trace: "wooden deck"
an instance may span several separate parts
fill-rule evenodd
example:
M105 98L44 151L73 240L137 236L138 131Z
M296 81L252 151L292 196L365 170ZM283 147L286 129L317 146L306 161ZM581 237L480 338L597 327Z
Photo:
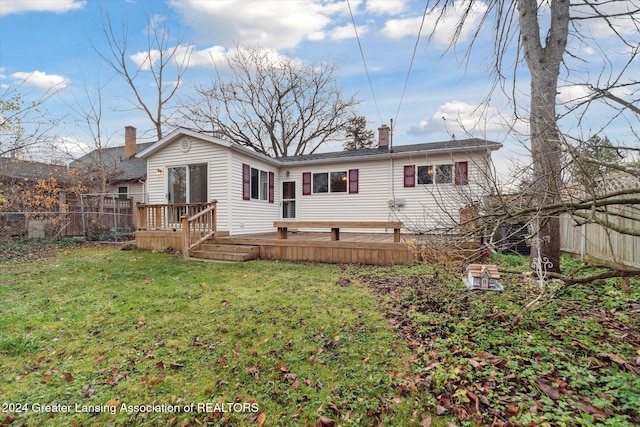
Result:
M267 233L227 236L220 236L208 239L207 243L216 244L257 246L260 248L259 257L267 259L332 263L351 263L377 265L395 265L409 263L414 261L414 254L404 242L394 243L394 233L365 233L341 232L339 241L332 241L330 232L289 232L287 240L278 240L277 231ZM136 246L143 249L152 250L163 250L169 248L182 251L182 229L175 230L140 230L136 232Z
M407 244L402 243L400 233L402 222L322 221L306 222L275 221L273 232L245 235L223 236L224 231L217 231L217 201L207 203L193 204L171 204L137 205L137 217L136 246L141 249L154 250L174 249L182 252L185 258L228 260L243 260L258 257L267 259L335 263L351 263L381 265L391 265L408 263L414 261L414 253ZM340 232L340 229L363 229L373 228L388 231L375 233L357 232ZM305 228L327 228L324 232L288 231L289 228Z
M405 243L394 243L394 233L340 233L340 241L331 241L331 232L289 232L287 240L279 240L277 232L212 238L212 242L224 244L247 245L255 245L260 247L260 258L291 261L305 261L331 263L351 263L377 265L393 265L410 263L414 261L414 255Z

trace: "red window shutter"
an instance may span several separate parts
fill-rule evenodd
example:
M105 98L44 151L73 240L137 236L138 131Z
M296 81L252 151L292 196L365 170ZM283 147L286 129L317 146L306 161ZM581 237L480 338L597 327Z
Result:
M468 162L464 161L465 162L455 162L455 185L468 185Z
M359 190L359 170L357 169L350 169L348 172L348 180L349 184L348 189L349 194L358 194Z
M415 165L407 165L405 166L404 167L404 187L415 187Z
M251 187L250 180L250 166L247 164L243 164L242 167L242 174L243 196L242 194L243 200L250 200L250 191Z
M268 202L270 203L274 203L274 172L269 172L268 175Z
M312 189L311 178L311 174L310 172L306 172L302 174L302 194L305 195L311 195Z

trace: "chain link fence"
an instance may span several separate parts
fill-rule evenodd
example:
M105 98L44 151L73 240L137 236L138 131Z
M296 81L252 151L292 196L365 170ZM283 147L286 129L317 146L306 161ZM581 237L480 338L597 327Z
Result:
M23 237L42 238L81 237L88 240L101 241L124 241L133 239L136 226L136 207L133 201L133 194L129 193L127 198L117 194L94 194L81 194L74 198L69 197L59 212L0 212L0 234L7 239Z

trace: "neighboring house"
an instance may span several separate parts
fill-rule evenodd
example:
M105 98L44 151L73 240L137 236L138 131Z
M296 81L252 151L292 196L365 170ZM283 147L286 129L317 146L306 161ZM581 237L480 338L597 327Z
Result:
M72 162L70 166L80 169L91 176L94 187L90 189L90 193L100 193L100 177L102 172L106 174L107 183L106 194L116 194L121 198L129 198L133 199L133 205L146 202L146 190L145 183L147 176L147 165L144 159L139 158L136 154L154 143L147 143L137 144L136 137L136 128L127 125L125 129L125 145L94 150Z
M416 233L443 232L460 218L461 210L488 195L491 153L501 147L500 143L477 139L469 139L389 147L390 129L385 125L380 128L379 147L371 149L271 158L234 143L207 135L180 128L138 153L137 158L147 162L147 188L149 204L199 203L217 200L217 235L237 235L274 231L273 222L284 219L306 221L402 221L406 232Z
M32 180L43 179L47 180L51 178L61 179L65 177L67 171L66 167L52 164L33 161L28 161L12 158L0 157L0 180L4 183L11 183L20 180L28 179Z

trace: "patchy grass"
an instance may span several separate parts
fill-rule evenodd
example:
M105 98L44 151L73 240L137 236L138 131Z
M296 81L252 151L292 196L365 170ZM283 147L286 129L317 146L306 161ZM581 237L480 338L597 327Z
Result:
M185 262L177 256L94 247L53 252L49 258L2 265L0 279L0 400L3 404L0 422L31 425L143 425L211 423L217 425L314 425L320 416L339 421L339 425L418 425L427 411L416 396L409 396L398 384L406 381L410 355L367 290L339 280L341 271L337 266L256 261L234 264Z
M21 425L234 425L328 426L333 419L341 426L445 426L455 417L457 425L532 426L616 425L627 426L640 424L640 283L630 279L568 289L512 326L511 321L538 292L538 287L525 281L517 271L525 269L528 261L520 257L497 257L502 269L517 272L503 276L504 293L469 292L460 280L461 273L423 264L388 268L285 263L262 261L232 264L186 262L177 256L93 247L46 252L46 259L1 264L0 287L0 422Z
M611 280L601 284L569 288L542 307L529 313L515 326L510 323L527 302L535 298L539 290L537 286L526 282L520 274L503 276L504 293L468 291L460 280L462 274L425 267L395 268L350 269L351 278L370 288L386 308L387 313L413 350L412 379L406 386L416 388L436 413L453 414L465 425L552 425L556 426L599 425L631 426L640 424L640 282L636 280ZM496 261L506 270L525 269L527 262L523 257L497 257ZM575 267L575 261L567 259L563 262L569 267Z

